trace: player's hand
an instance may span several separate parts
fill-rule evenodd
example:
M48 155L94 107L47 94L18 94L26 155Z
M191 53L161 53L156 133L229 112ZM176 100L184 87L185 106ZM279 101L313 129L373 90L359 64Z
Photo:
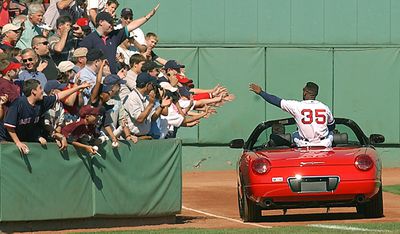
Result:
M255 92L256 94L260 94L262 91L261 87L256 84L252 83L249 85L249 90Z

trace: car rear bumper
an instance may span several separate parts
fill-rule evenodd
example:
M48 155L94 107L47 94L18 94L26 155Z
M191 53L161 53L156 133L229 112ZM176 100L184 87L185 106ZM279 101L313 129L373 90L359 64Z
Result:
M255 184L246 187L247 194L249 198L259 203L267 200L274 203L285 202L300 202L298 203L307 202L349 202L356 201L363 202L362 198L367 200L374 196L378 192L381 182L376 180L364 180L360 181L340 181L335 190L326 192L293 192L288 183L288 182L261 184Z

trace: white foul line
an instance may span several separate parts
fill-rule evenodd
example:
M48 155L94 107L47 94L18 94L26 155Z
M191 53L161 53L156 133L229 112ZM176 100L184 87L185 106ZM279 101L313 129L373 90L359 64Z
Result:
M266 226L258 224L252 223L244 223L243 221L226 217L213 214L209 213L203 211L190 208L183 206L182 207L183 209L191 211L202 214L213 217L223 219L234 222L240 223L242 224L254 226L264 228L272 228L272 226Z
M311 224L306 226L313 227L322 228L331 229L342 230L351 231L368 232L392 232L388 230L384 230L368 229L364 228L350 227L338 225L331 225L315 224Z

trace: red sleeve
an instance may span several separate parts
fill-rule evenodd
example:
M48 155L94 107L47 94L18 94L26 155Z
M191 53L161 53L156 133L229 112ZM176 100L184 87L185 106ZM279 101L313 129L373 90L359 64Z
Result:
M210 93L200 93L198 94L194 94L193 96L193 100L209 99L213 98L212 97Z

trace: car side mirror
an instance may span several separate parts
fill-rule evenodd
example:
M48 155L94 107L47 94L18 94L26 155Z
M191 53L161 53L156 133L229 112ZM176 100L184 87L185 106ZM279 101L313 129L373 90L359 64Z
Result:
M242 139L235 139L231 141L229 145L230 148L243 148L244 144L244 140Z
M385 137L383 135L379 134L371 134L370 137L370 143L373 144L383 143L385 141Z

